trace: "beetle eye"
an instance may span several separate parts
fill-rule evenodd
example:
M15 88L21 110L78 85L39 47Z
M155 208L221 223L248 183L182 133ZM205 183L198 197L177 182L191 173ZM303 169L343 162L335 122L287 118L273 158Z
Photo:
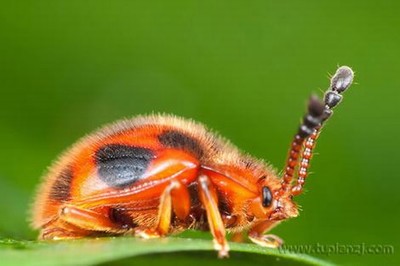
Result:
M269 207L271 205L272 201L272 194L270 189L268 188L270 187L264 186L262 189L262 203L263 207Z

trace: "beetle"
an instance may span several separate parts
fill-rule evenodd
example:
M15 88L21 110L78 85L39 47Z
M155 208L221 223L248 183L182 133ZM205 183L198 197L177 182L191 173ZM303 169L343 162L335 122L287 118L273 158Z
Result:
M38 190L32 213L32 226L40 230L39 239L52 240L121 235L133 235L145 238L156 238L190 229L209 230L213 236L214 246L220 257L228 256L229 247L226 237L226 231L238 236L245 231L252 242L265 247L278 247L283 243L279 237L265 233L285 219L299 216L298 208L293 198L302 192L316 140L324 123L333 114L332 110L342 99L342 94L352 83L354 74L350 67L342 66L334 73L329 87L322 100L315 96L310 98L307 112L291 144L286 165L281 176L266 163L242 152L228 141L209 130L201 124L171 115L155 115L141 116L108 125L80 140L62 155L50 168Z

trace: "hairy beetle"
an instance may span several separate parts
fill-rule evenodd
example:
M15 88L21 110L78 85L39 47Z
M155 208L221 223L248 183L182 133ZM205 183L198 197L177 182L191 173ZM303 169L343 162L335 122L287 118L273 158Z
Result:
M227 230L237 235L247 231L250 240L261 246L274 247L281 245L282 240L276 236L264 234L281 221L298 215L298 209L292 198L302 192L315 142L324 123L332 114L332 110L342 99L342 93L352 84L353 72L349 67L344 66L339 68L331 80L331 84L322 101L315 97L310 98L308 110L291 144L287 161L281 177L267 164L241 152L226 140L207 130L203 125L174 116L166 115L141 116L128 120L119 121L85 137L66 151L50 169L38 191L32 214L32 226L41 230L39 239L65 239L95 236L131 234L145 238L159 237L189 229L210 230L220 257L228 256L229 247L225 235Z

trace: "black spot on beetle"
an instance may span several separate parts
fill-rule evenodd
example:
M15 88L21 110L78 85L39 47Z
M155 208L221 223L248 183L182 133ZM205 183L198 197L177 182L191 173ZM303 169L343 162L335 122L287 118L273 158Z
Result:
M198 158L203 156L203 150L201 146L198 142L198 141L189 136L177 131L171 130L165 132L158 137L160 143L167 147L172 148L181 149L189 152L198 157Z
M111 144L103 147L98 150L95 155L100 180L108 184L109 186L122 188L131 185L141 179L151 161L154 157L153 152L149 149L115 144Z
M132 218L126 210L122 208L110 208L109 211L109 217L112 222L119 225L121 228L122 229L126 229L126 230L137 227L138 225L134 222Z
M225 215L226 216L230 216L232 213L232 204L227 201L227 197L224 194L217 190L218 202L218 208L221 214Z
M60 172L60 173L53 184L50 191L50 198L55 200L64 201L68 201L70 198L70 192L73 175L72 170L69 166L67 168Z

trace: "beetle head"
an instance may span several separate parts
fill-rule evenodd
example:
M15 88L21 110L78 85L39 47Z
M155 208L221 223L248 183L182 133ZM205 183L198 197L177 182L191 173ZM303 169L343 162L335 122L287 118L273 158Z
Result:
M263 177L258 181L259 196L252 201L250 208L250 212L255 218L260 219L274 220L277 221L286 219L298 216L298 208L296 204L293 200L293 196L289 193L282 192L280 179L276 177Z

